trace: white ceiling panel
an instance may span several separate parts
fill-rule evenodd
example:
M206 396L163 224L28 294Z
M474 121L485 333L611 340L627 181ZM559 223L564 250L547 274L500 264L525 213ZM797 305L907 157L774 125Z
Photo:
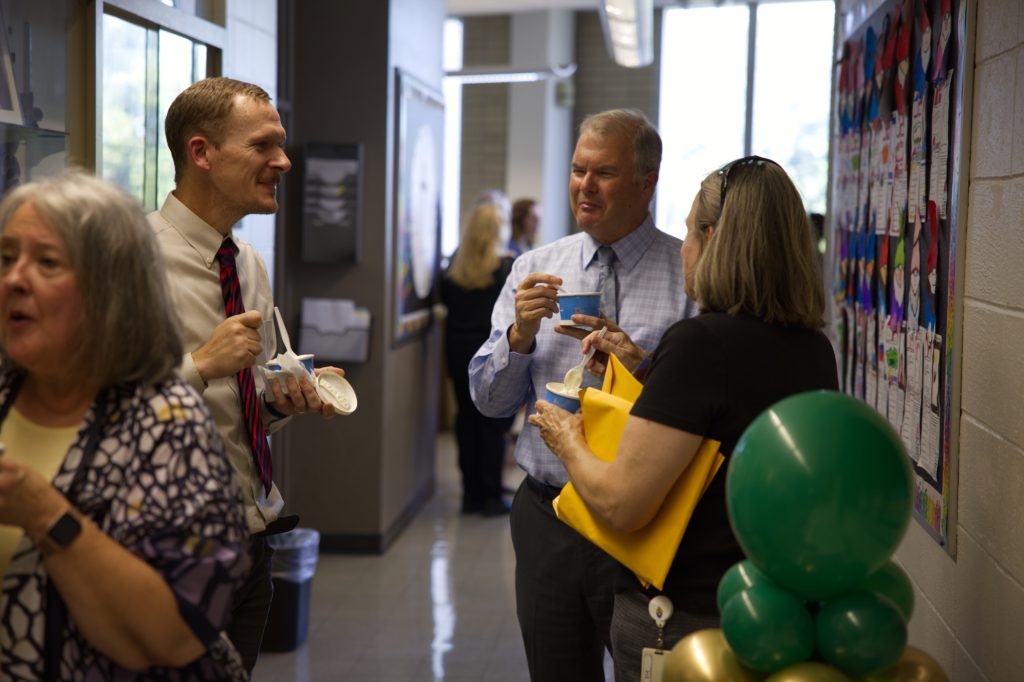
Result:
M586 9L596 10L598 0L446 0L446 7L448 15L453 16L515 13L542 10L556 10L567 9L571 10Z

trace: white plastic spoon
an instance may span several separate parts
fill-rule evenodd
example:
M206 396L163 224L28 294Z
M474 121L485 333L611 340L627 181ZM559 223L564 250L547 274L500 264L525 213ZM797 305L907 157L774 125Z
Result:
M274 311L280 332L285 351L284 353L279 353L277 359L283 370L297 377L307 374L306 369L293 351L290 345L290 340L279 309L275 306Z
M596 350L595 346L591 345L581 362L568 370L565 374L563 380L563 384L566 389L571 392L578 391L582 383L584 374L583 373L584 368L593 356ZM607 330L607 327L603 327L598 333L598 338L603 338Z

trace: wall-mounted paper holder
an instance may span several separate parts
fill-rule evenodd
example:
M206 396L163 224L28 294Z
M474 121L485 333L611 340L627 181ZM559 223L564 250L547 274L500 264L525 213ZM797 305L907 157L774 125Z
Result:
M352 300L338 299L304 298L302 302L299 350L301 354L313 353L318 361L367 362L368 354L371 315L368 309L356 306Z

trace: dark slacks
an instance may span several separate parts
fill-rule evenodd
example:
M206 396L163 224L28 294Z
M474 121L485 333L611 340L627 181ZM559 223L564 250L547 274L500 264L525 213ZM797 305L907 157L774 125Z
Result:
M614 659L615 682L640 682L643 647L657 647L658 632L657 627L648 610L650 600L645 593L638 590L616 593L611 633ZM673 604L674 612L665 625L663 649L668 650L687 635L702 629L720 627L720 618L716 615L693 614L685 612L685 604Z
M269 546L265 537L252 537L250 544L251 569L246 579L235 593L232 606L230 623L226 629L227 635L240 654L244 665L250 676L256 663L273 595L273 586L271 576L271 558L274 550Z
M539 484L528 477L516 492L510 516L511 531L516 557L515 573L517 610L532 682L592 682L604 680L603 663L604 649L611 649L610 631L614 598L614 581L620 569L619 564L556 517L551 504L554 490L543 490Z
M506 443L505 436L514 418L491 418L480 413L472 401L467 374L463 373L452 375L458 407L455 425L455 432L458 451L458 463L462 477L463 491L463 506L468 512L480 507L488 500L501 501L502 492L502 476Z

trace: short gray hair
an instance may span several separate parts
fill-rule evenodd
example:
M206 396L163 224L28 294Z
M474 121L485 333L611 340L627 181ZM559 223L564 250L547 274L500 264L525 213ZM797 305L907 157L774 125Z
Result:
M662 155L662 143L659 133L643 112L635 109L612 109L588 116L580 123L580 135L589 132L594 132L600 135L618 134L623 136L632 143L636 173L635 180L639 182L648 172L659 172Z
M69 171L58 177L36 181L16 187L0 204L0 235L4 232L15 210L29 203L65 243L83 302L83 337L68 365L103 387L123 383L155 384L169 379L180 363L183 351L178 321L171 304L162 253L140 204L114 185L81 171ZM0 348L5 370L12 364L4 348Z

